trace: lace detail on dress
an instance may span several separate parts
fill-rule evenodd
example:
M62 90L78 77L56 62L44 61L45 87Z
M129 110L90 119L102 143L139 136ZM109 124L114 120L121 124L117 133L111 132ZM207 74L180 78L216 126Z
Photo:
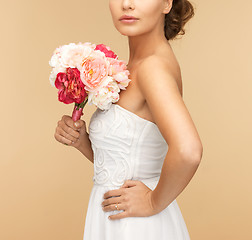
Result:
M144 159L140 160L147 164L147 169L142 172L148 177L158 177L161 169L156 169L163 163L157 160L158 159L163 158L163 153L167 145L159 131L157 125L146 120L131 114L131 112L122 109L112 104L110 108L106 110L101 110L98 107L91 118L89 126L89 135L94 153L94 173L93 180L95 184L115 186L121 186L126 179L133 179L139 172L139 162L138 155L142 155ZM153 153L158 155L152 157L151 154L144 155L138 150L142 147L148 148L148 146L156 146L157 151L152 151ZM151 167L154 173L149 176L145 172L151 172Z

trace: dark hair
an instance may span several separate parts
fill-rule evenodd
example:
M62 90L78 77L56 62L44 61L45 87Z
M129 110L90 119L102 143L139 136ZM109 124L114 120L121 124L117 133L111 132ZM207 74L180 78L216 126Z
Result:
M194 8L192 4L187 0L173 0L172 7L169 13L165 14L165 21L164 28L165 36L167 40L171 40L175 38L178 35L184 35L185 33L184 26L188 20L189 21L194 15Z

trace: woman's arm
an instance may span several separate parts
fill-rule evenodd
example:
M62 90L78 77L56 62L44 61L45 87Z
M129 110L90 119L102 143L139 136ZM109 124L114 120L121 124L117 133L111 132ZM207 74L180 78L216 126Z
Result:
M168 145L168 151L162 167L160 178L158 183L152 194L152 203L154 208L159 212L168 206L182 191L190 181L197 169L202 157L203 147L195 126L180 94L176 80L177 77L180 77L180 70L174 71L175 66L155 56L151 56L143 61L139 66L137 73L137 81L140 89L145 98L154 120Z
M86 132L86 136L84 140L84 144L82 144L79 146L75 148L78 149L89 161L90 159L90 162L94 163L94 159L93 152L91 145L91 142L89 138L89 134L87 133Z
M164 161L159 181L156 187L153 191L152 195L152 199L153 209L159 212L166 208L183 190L187 186L197 169L200 161L201 154L199 149L195 149L195 152L192 151L191 156L188 152L188 155L180 155L179 151L175 149L170 148L167 153L166 157Z
M60 142L69 146L75 147L77 149L89 160L93 163L94 162L93 157L93 151L91 145L90 138L89 140L89 135L86 130L86 122L80 119L78 121L74 122L71 116L65 115L63 115L61 119L62 120L59 120L56 128L54 136L56 140Z

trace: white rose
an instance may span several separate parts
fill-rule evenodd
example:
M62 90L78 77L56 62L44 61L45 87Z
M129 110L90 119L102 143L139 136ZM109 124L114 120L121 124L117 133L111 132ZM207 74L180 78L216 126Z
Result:
M50 74L49 79L50 82L53 87L55 87L55 82L57 75L59 72L63 72L66 73L66 69L65 68L57 67L55 68L53 68Z
M90 56L91 53L93 53L93 47L88 44L79 44L71 43L67 45L64 45L61 50L61 62L63 66L63 67L67 68L68 67L81 69L81 64L83 60L84 59Z
M119 95L120 89L118 86L117 82L114 81L112 77L108 77L107 76L106 81L102 82L105 84L97 91L89 92L88 97L88 102L89 104L93 103L94 104L99 108L103 110L108 109L110 106L112 102L117 102L119 99Z
M118 84L119 88L124 89L122 90L126 90L126 88L131 80L131 79L128 78L128 74L129 75L127 71L129 70L124 71L120 72L115 75L113 75L114 79L118 82L119 82Z

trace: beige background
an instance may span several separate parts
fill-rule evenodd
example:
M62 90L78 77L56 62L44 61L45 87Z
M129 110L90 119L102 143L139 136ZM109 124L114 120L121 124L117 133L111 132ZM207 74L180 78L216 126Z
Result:
M92 187L93 165L80 153L73 148L62 145L54 139L54 133L57 122L63 114L71 114L73 105L66 105L57 101L57 90L51 86L48 79L50 71L48 62L54 49L60 45L88 41L96 44L103 43L108 45L123 59L127 61L128 57L127 37L123 36L114 28L107 1L77 1L55 0L19 1L2 1L0 12L1 36L0 42L1 54L1 92L0 96L1 106L0 199L0 240L81 240L83 236L85 218L90 192ZM252 117L251 95L252 87L252 47L251 16L252 2L247 0L240 3L230 0L221 0L204 1L194 0L196 16L187 24L186 33L182 39L171 42L182 69L184 89L184 101L196 125L204 147L203 159L193 179L177 199L187 225L192 240L252 239L251 218L252 193L251 188L252 176L251 129ZM88 123L95 106L87 106L83 118Z

